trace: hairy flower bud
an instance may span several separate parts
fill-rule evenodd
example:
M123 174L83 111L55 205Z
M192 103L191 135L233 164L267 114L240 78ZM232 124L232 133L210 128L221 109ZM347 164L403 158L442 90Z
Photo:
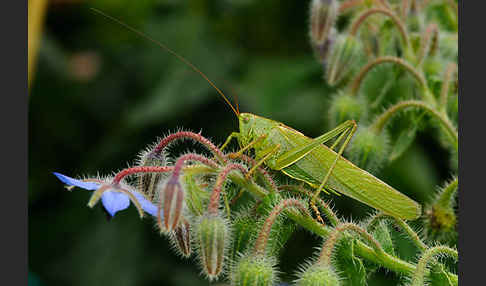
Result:
M183 218L182 218L180 223L178 227L174 229L174 231L169 234L170 241L171 241L174 248L179 254L185 258L191 257L192 249L191 244L190 225L189 221Z
M297 286L337 286L341 284L338 276L332 268L328 265L315 264L310 266L299 274L299 279L295 281Z
M234 238L232 245L231 254L231 259L236 260L238 253L242 253L246 251L250 244L250 243L255 237L258 230L258 221L254 218L256 217L249 212L245 212L247 213L240 214L236 216L232 223L233 232Z
M457 233L456 229L457 225L457 219L454 208L456 201L458 186L458 179L456 178L444 186L437 194L431 205L426 208L424 225L427 237L429 240L442 241L449 241L449 242L457 240Z
M178 227L183 208L184 200L184 191L179 181L178 176L172 176L165 185L163 191L163 201L164 205L163 210L164 222L165 230L169 232L176 229Z
M328 64L326 68L326 77L329 84L334 86L340 83L349 77L352 71L359 66L362 56L362 46L358 40L354 36L348 35L339 35L336 40L336 41L332 47L328 60Z
M260 255L255 255L251 254L249 255L245 255L239 258L232 270L231 277L231 285L236 286L269 286L276 285L277 276L277 272L274 266L275 264L275 260L271 258Z
M146 194L149 199L153 200L156 193L156 189L159 183L165 178L166 174L164 173L152 173L146 172L139 174L137 188L139 192ZM150 151L141 153L139 161L138 166L165 166L166 162L165 156L162 154L157 154Z
M359 122L366 114L366 104L363 98L358 96L355 96L348 93L340 92L334 96L331 103L329 111L329 119L332 128L343 122L347 120L354 120Z
M325 63L326 58L331 45L334 41L336 33L335 29L333 27L337 17L339 5L337 0L315 0L311 2L310 11L310 32L311 44L321 63Z
M228 227L228 223L221 216L212 214L208 214L201 216L196 226L195 238L198 249L198 254L201 266L203 271L210 280L217 279L222 272L227 249L230 242L230 233Z
M371 173L376 173L382 166L387 159L389 152L389 142L387 134L383 131L378 134L371 129L365 126L360 126L352 138L347 151L350 160L359 167Z

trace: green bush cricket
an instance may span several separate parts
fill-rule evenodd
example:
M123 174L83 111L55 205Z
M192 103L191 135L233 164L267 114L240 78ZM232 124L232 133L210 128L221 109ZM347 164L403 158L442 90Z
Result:
M298 131L279 122L249 113L240 113L237 106L236 110L220 89L203 73L186 59L159 42L154 40L141 32L127 25L119 20L93 8L91 9L156 44L179 59L204 78L222 97L239 119L239 132L233 132L223 145L221 149L225 148L232 138L236 138L242 149L235 154L240 154L249 149L254 149L258 162L247 174L251 174L259 165L264 164L269 168L281 172L294 179L304 182L316 189L311 204L323 189L348 196L385 213L395 217L412 220L418 218L421 214L421 206L414 201L366 171L359 168L342 156L343 151L351 139L356 128L356 123L352 120L344 122L332 130L314 139L308 137ZM337 138L331 147L327 147L324 143L336 137ZM344 138L338 152L333 151Z

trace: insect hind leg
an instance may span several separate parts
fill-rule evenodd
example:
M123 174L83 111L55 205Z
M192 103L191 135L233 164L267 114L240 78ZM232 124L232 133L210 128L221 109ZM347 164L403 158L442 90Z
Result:
M336 165L338 160L342 155L346 147L349 143L357 128L357 124L354 120L351 120L344 123L349 124L349 125L338 138L334 144L330 147L332 148L336 147L338 144L342 139L342 138L346 137L345 141L344 141L339 150L334 161L326 174L321 184L316 191L311 200L311 204L314 205L315 198L316 199L319 195L319 194L322 190L329 179L332 172Z

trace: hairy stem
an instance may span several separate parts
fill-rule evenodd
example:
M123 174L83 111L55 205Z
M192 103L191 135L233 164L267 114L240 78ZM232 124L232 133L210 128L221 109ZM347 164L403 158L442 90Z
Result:
M447 105L449 92L450 83L453 75L457 69L457 65L454 63L450 63L447 67L445 72L444 74L444 78L442 82L441 92L440 93L439 106L439 110L443 112L447 109Z
M458 256L457 251L453 249L446 246L437 246L429 249L424 252L417 265L417 270L412 280L412 286L420 286L424 285L424 278L426 274L426 270L427 264L431 262L434 257L441 254L449 256L457 260Z
M180 131L167 136L160 141L153 151L154 153L158 154L162 152L169 144L176 140L187 139L191 139L195 141L200 143L213 153L213 155L217 158L219 162L223 163L228 162L222 151L218 148L212 142L201 135L200 134L188 131Z
M422 36L420 48L417 58L417 66L420 67L423 63L425 59L429 54L432 56L437 48L438 36L438 27L434 22L427 27Z
M186 161L198 161L205 165L206 165L215 169L219 167L214 161L205 157L204 156L193 153L189 153L181 156L178 158L175 164L172 176L174 177L178 177Z
M299 209L303 213L309 216L310 215L307 209L299 200L295 199L286 199L281 201L278 205L274 207L272 211L267 218L260 232L255 244L255 253L258 255L263 255L270 235L271 228L279 214L286 208L295 207Z
M382 248L378 241L375 240L371 234L370 234L364 229L353 223L344 223L337 226L334 230L329 236L323 246L318 262L326 265L330 264L333 251L336 244L340 236L344 231L349 230L354 232L358 234L369 243L378 255L381 256L385 253Z
M409 39L407 31L405 26L401 19L394 14L391 10L384 8L372 8L365 11L357 17L355 21L351 24L350 35L356 35L357 32L362 23L370 16L376 14L383 14L389 16L390 18L398 29L401 35L405 48L409 47Z
M125 177L129 175L140 173L147 173L151 172L154 173L169 172L174 170L174 167L170 166L139 166L135 167L127 168L121 171L116 174L112 181L112 184L116 185L117 184Z
M345 13L349 10L360 5L365 1L363 0L348 0L346 1L342 1L344 2L340 3L338 12L341 14Z
M422 87L426 88L427 86L426 81L422 74L410 64L406 61L400 58L392 56L384 56L375 59L363 67L353 81L352 85L351 90L353 94L357 94L360 86L364 78L368 73L372 69L377 66L384 63L392 63L397 65L401 67L412 75Z
M368 231L372 232L374 228L380 220L387 219L391 220L406 233L414 244L422 251L426 249L427 249L427 245L422 241L418 235L406 222L401 219L382 213L381 213L374 215L370 221L367 227Z
M227 177L230 172L236 170L240 171L244 176L247 172L246 168L239 164L230 164L224 167L224 168L219 174L216 180L216 182L211 195L208 210L209 213L215 214L218 212L219 208L219 204L220 194L222 190L222 187Z
M372 124L371 127L375 132L380 133L388 122L394 115L403 110L410 108L419 108L425 111L432 116L438 120L448 136L449 136L456 150L458 146L458 134L456 128L452 124L449 119L446 115L437 111L433 108L427 104L421 101L415 100L410 100L408 101L403 101L389 108L383 113L378 117L375 120Z

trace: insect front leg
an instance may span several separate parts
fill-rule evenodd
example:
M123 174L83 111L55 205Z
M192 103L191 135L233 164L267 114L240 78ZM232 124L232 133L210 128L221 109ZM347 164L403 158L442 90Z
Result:
M232 132L227 138L223 145L222 145L220 149L221 151L230 143L233 138L234 138L238 139L240 135L240 133L236 132Z
M250 178L254 171L269 158L273 155L277 153L278 153L279 150L281 146L279 145L281 144L278 144L273 147L267 152L265 154L249 171L246 175L245 177L248 178Z

